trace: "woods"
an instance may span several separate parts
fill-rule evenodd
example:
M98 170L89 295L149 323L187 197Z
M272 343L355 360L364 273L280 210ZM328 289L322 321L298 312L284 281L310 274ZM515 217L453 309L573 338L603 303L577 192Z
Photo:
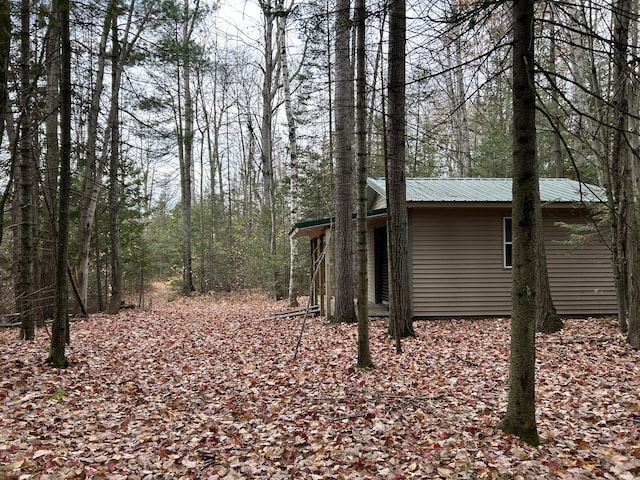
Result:
M507 413L498 426L535 446L542 441L536 427L536 336L564 330L555 302L564 283L572 283L563 305L615 294L618 334L634 356L640 347L640 277L638 131L638 6L629 0L568 2L472 2L255 0L236 5L199 0L79 2L0 2L0 318L19 324L18 338L26 343L49 339L49 364L66 368L74 336L69 318L105 313L117 318L124 304L153 312L152 282L167 282L172 290L162 302L233 292L266 292L273 302L314 302L336 330L358 321L357 366L365 370L392 360L378 359L368 344L380 340L369 334L369 301L390 310L386 333L399 356L415 339L420 288L437 290L447 282L419 285L420 279L437 276L436 253L415 248L419 239L446 246L467 244L453 233L482 226L476 252L456 256L445 269L460 268L460 283L472 274L465 262L484 266L486 273L479 286L495 284L493 296L503 291L505 273L511 287L511 335L510 360ZM486 200L462 193L452 200L406 189L410 178L512 179L512 197ZM614 287L568 281L559 262L549 264L546 249L560 245L570 254L584 247L606 246L611 258L601 259L593 248L586 258L599 265L588 281L599 282L605 261ZM580 187L568 201L565 189L541 202L540 178L573 178ZM430 214L418 209L433 201L449 210L440 223L422 224ZM309 242L295 233L301 223L316 236ZM467 300L447 293L440 300L454 305ZM474 203L476 216L461 211L464 203ZM317 299L313 281L327 288ZM494 256L500 257L497 273L490 273ZM504 301L481 293L494 305ZM490 204L498 209L489 214L481 209ZM494 181L486 192L502 188ZM415 261L432 259L425 268Z

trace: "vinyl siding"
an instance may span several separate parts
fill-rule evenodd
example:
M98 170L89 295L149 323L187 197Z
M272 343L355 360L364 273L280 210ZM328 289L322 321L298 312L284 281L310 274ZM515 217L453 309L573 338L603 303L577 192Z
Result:
M577 224L589 222L584 212L552 209L544 216L545 238L548 270L552 295L558 312L565 315L576 314L611 314L616 312L617 308L610 253L606 245L596 233L590 235L586 242L579 246L566 245L568 234L567 229L554 225L558 221Z
M504 316L511 314L511 269L503 267L503 218L510 215L510 208L453 208L410 208L412 239L411 249L414 315L419 317L486 316ZM608 251L604 245L596 239L590 244L575 249L557 243L567 238L567 234L553 224L560 219L568 223L585 221L585 216L565 208L545 212L545 225L548 267L553 298L559 313L563 315L582 315L615 313L615 295Z

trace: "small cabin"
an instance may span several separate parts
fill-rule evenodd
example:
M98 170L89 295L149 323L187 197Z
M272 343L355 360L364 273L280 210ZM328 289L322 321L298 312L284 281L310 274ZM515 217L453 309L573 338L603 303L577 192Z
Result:
M511 312L511 178L408 178L406 188L406 201L408 212L408 246L410 269L410 283L413 312L416 318L509 316ZM561 316L585 316L615 314L617 307L610 249L607 245L607 229L598 229L592 218L593 209L604 201L605 193L601 188L569 179L545 178L539 180L546 254L552 298L558 312ZM386 219L386 191L384 179L368 179L368 258L369 302L382 305L388 304L388 275ZM332 218L296 223L291 232L291 237L309 237L311 259L315 270L312 301L320 306L321 314L325 314L332 298L331 251Z

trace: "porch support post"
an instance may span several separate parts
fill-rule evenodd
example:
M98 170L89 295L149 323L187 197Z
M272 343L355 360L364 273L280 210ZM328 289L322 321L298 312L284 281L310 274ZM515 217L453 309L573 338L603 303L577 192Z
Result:
M324 303L325 315L329 320L333 315L332 309L333 285L333 271L332 267L333 263L333 253L331 228L325 228L325 233L324 237L326 253L324 260L325 284L325 301Z

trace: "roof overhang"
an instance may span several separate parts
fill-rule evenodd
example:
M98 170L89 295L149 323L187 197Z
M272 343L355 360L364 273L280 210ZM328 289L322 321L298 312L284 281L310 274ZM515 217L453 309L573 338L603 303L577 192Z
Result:
M313 239L322 236L327 228L331 228L335 221L335 217L329 217L310 221L299 222L295 224L289 233L289 238L295 238L306 237ZM369 210L367 213L367 220L386 215L386 209L378 209L374 210ZM355 222L357 216L355 212L352 216L352 220Z

